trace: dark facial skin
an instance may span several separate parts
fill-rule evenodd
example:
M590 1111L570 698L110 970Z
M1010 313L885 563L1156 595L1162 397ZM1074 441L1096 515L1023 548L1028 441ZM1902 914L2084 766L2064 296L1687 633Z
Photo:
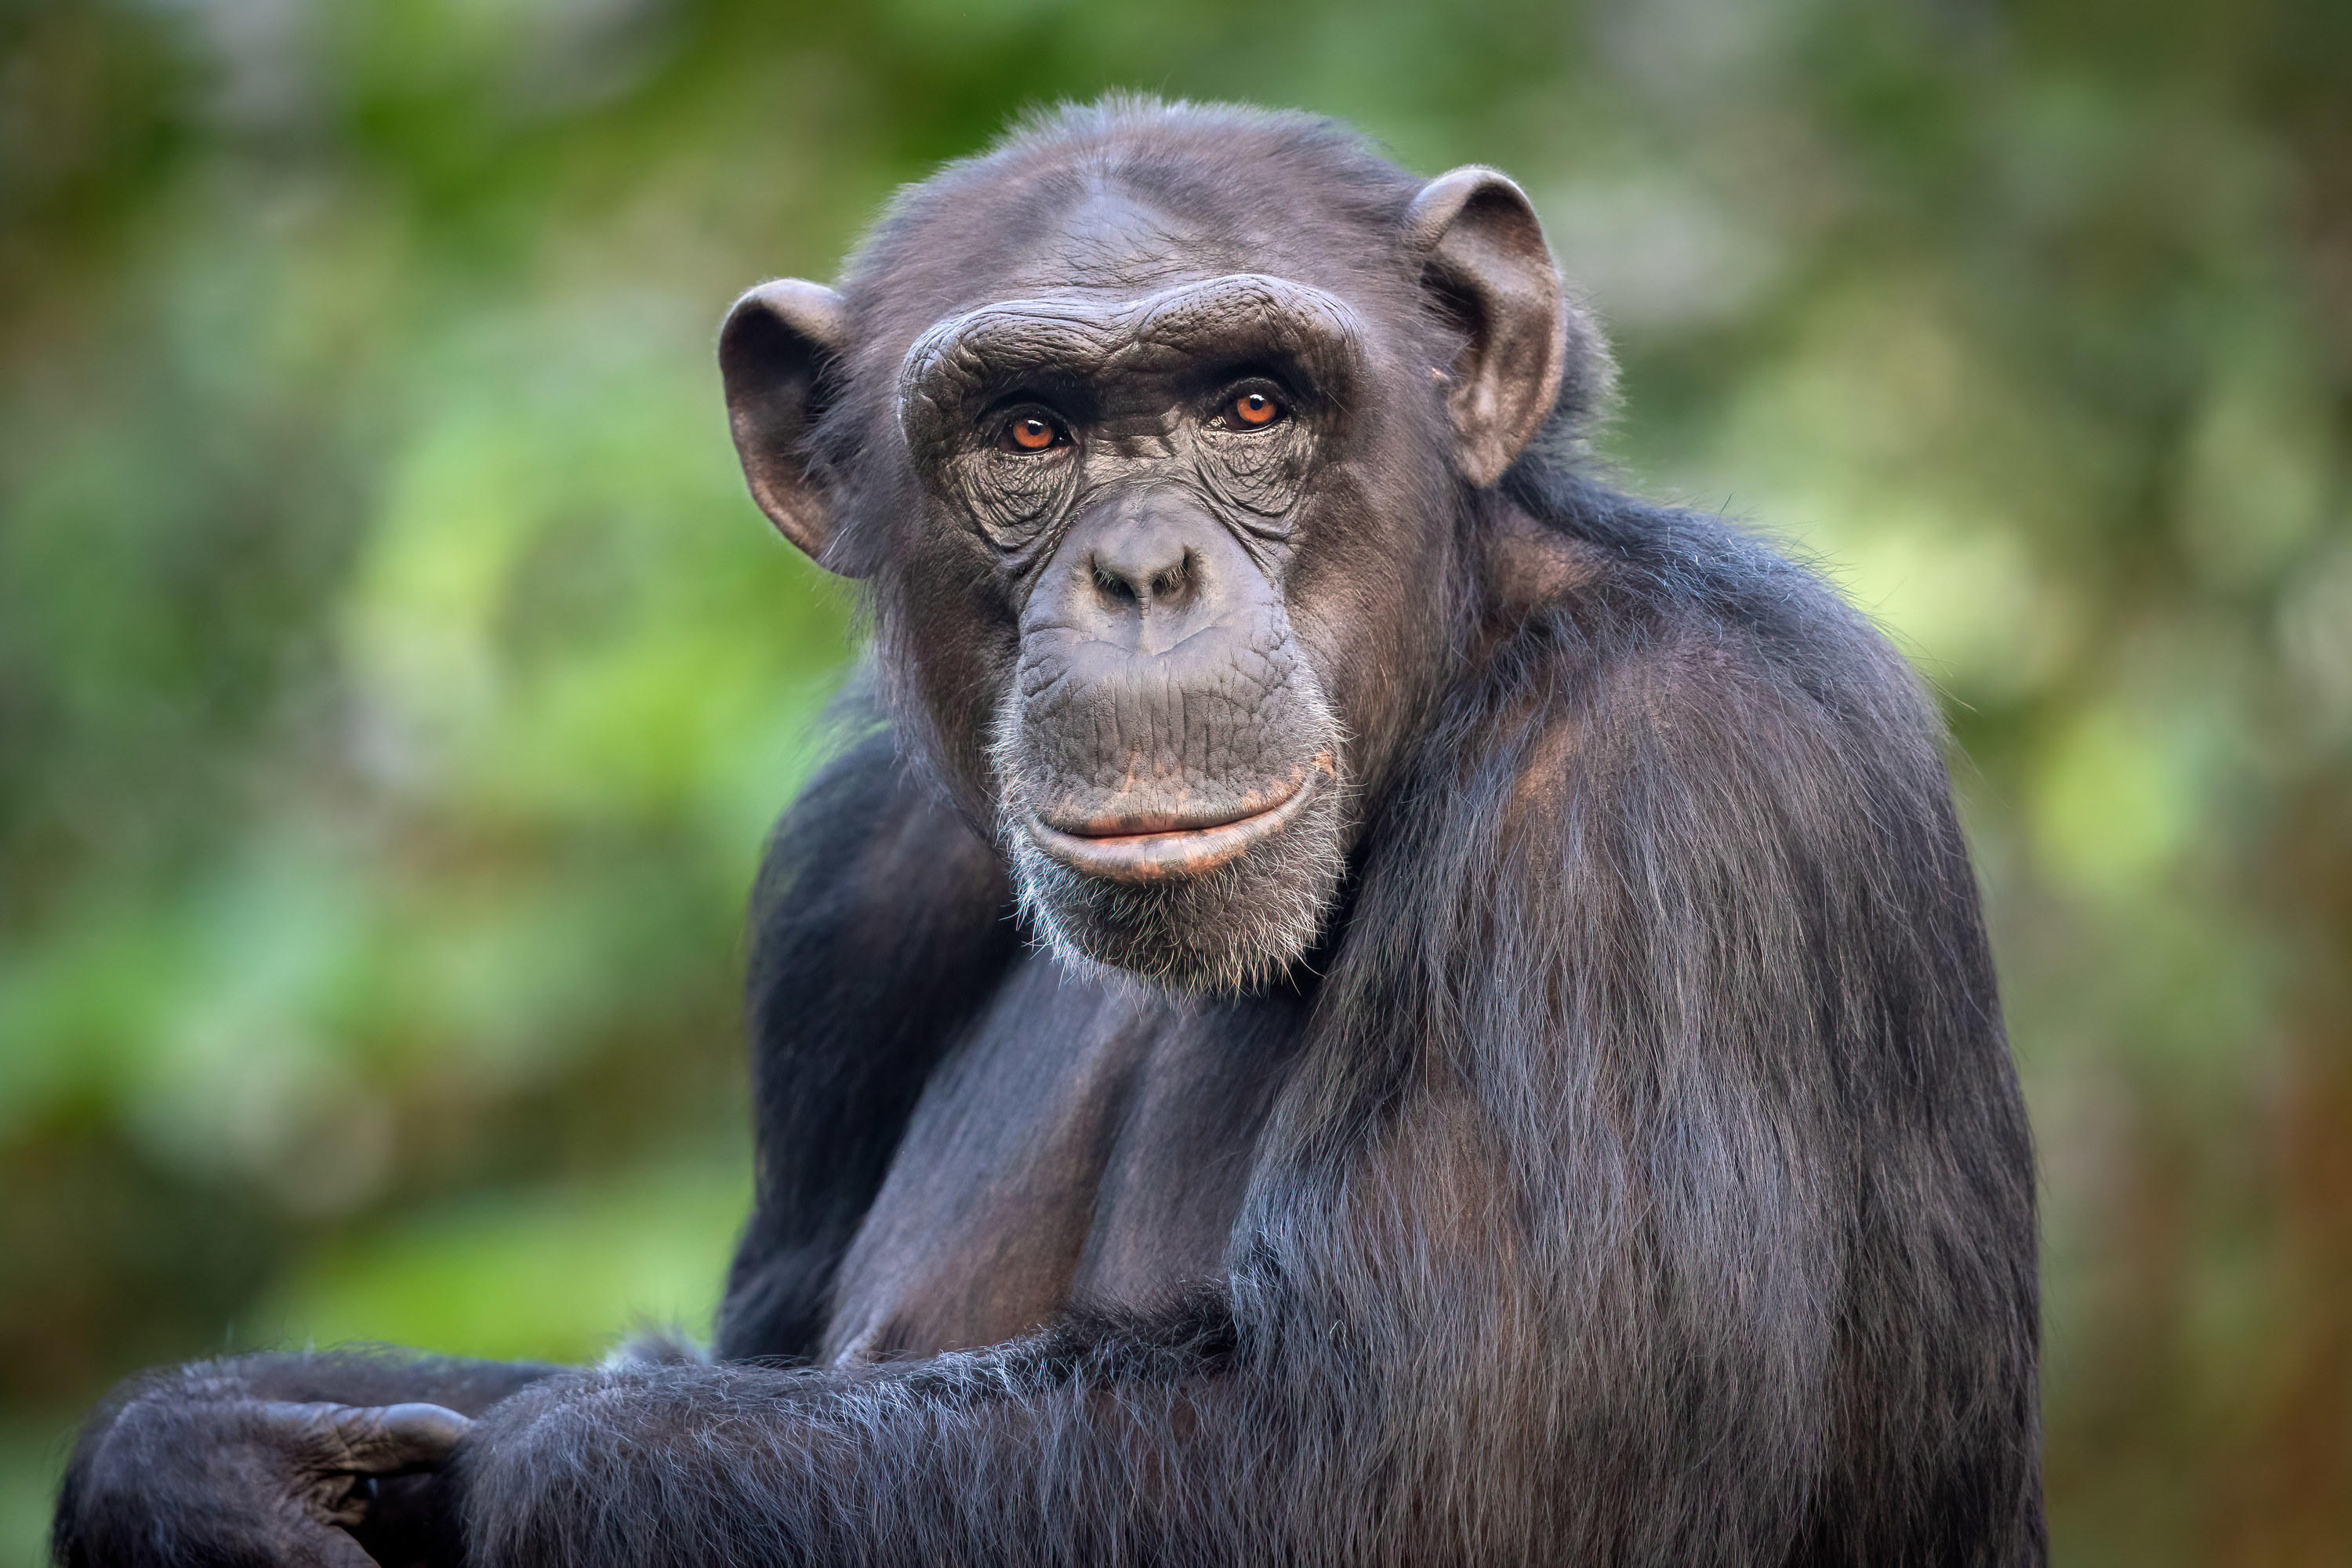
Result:
M1344 412L1363 360L1350 310L1329 294L1277 279L1241 274L1108 301L1081 292L992 304L942 323L915 344L900 381L901 423L935 502L987 540L1018 609L1018 658L997 718L993 754L1004 837L1032 908L1058 942L1099 962L1150 974L1239 985L1307 946L1342 865L1345 737L1283 597L1321 458L1348 435Z
M1032 921L1063 954L1188 989L1237 993L1277 976L1314 942L1344 877L1361 798L1385 787L1402 737L1449 666L1457 525L1448 471L1491 459L1498 422L1526 426L1556 384L1566 321L1550 261L1515 188L1485 171L1465 171L1431 185L1433 215L1381 290L1366 299L1363 280L1223 268L1215 235L1130 194L1097 191L1048 216L979 300L919 325L890 378L892 416L922 519L893 549L898 599L966 605L967 635L942 637L935 612L907 654L923 727L937 735L984 732L985 748L938 747L951 785L1004 851ZM788 534L831 563L832 504L776 459L806 435L776 410L823 390L814 374L850 307L816 285L787 283L755 291L739 306L721 349L753 489ZM1474 278L1446 297L1472 303L1448 316L1394 298L1421 254Z

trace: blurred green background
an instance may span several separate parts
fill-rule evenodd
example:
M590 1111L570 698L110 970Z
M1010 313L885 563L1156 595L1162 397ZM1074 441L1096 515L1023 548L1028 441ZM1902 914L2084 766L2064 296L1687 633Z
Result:
M1539 5L893 0L855 6L694 0L0 0L0 1561L33 1563L63 1436L81 1404L135 1366L230 1348L365 1336L474 1353L587 1357L641 1318L705 1324L746 1186L738 918L764 827L808 767L810 721L851 652L850 602L772 537L740 490L710 361L715 322L738 289L777 272L825 277L894 186L981 144L1021 108L1116 87L1300 106L1352 119L1425 173L1475 159L1517 174L1618 342L1628 398L1606 448L1639 489L1757 521L1819 553L1944 694L2041 1143L2046 1207L2048 1487L2058 1557L2070 1564L2352 1562L2352 5L2290 0L1706 0Z

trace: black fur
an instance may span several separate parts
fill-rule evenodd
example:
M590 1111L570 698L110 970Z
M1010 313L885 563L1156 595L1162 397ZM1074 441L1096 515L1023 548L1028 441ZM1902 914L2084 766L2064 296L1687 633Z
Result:
M910 805L888 732L870 731L809 786L774 837L754 898L754 940L749 991L758 1148L755 1208L730 1273L717 1352L730 1360L811 1354L829 1318L833 1274L877 1191L918 1096L962 1020L996 983L1019 943L1007 878L988 847L956 824L934 822Z
M1444 649L1360 799L1347 879L1315 951L1264 992L1223 998L1150 992L1024 948L1003 862L952 781L986 734L937 733L938 703L848 747L786 816L761 881L752 982L760 1180L709 1365L674 1358L543 1374L483 1410L432 1503L479 1564L1516 1563L1664 1564L2022 1564L2042 1562L2032 1156L1933 708L1887 643L1811 574L1719 521L1628 500L1584 475L1577 424L1602 396L1587 367L1543 440L1492 490L1458 489L1432 510L1445 577L1426 586ZM991 1164L972 1140L1033 1113L1050 1072L1100 1062L1100 1137L1072 1156L1087 1201L1000 1235L990 1221L1058 1180L1055 1159ZM142 1454L151 1495L125 1501L100 1413L68 1479L58 1540L68 1563L160 1563L99 1528L200 1507L163 1453ZM1160 1201L1172 1213L1231 1215L1207 1267L1177 1244L1144 1266L1098 1257L1105 1226L1144 1247ZM893 1283L970 1232L997 1247L924 1319ZM961 613L885 576L885 656ZM1295 135L1316 179L1347 181L1369 155L1312 124L1248 120ZM922 1248L877 1251L864 1227L968 1199ZM1413 186L1391 170L1349 188L1370 221L1391 221ZM925 321L956 302L903 276L887 308ZM1081 116L1016 148L1033 164L1101 127ZM1063 1258L1033 1303L1012 1247ZM855 468L855 409L837 409L830 460ZM918 1167L942 1149L962 1187L933 1194ZM313 1383L299 1396L381 1402L381 1387ZM965 1349L963 1325L1042 1324ZM884 228L868 268L921 271L892 250ZM887 510L898 480L866 476L865 504ZM441 1397L422 1364L399 1398ZM859 1304L877 1302L881 1339L859 1338ZM1194 1207L1151 1189L1199 1181Z

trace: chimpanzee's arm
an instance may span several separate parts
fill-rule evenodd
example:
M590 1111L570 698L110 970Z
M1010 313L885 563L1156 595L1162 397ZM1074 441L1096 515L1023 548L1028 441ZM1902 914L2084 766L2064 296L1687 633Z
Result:
M569 1375L499 1406L461 1452L454 1479L463 1492L469 1562L484 1564L683 1564L1190 1560L1211 1540L1243 1549L1235 1563L1271 1539L1261 1508L1244 1503L1245 1468L1297 1416L1275 1406L1273 1369L1246 1365L1228 1302L1206 1296L1155 1315L1083 1319L1009 1346L845 1373L735 1366L629 1368ZM1311 1508L1329 1498L1269 1488L1258 1500L1276 1508Z

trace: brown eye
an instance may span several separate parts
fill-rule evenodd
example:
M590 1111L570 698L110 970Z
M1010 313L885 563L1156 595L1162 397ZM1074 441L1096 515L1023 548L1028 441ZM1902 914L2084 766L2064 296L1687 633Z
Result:
M1229 405L1228 410L1232 422L1236 427L1248 428L1263 427L1275 422L1284 413L1281 405L1266 393L1254 391L1239 394Z
M1043 451L1055 445L1062 434L1059 426L1052 420L1037 414L1015 416L1005 427L1004 442L1011 449L1025 452Z

